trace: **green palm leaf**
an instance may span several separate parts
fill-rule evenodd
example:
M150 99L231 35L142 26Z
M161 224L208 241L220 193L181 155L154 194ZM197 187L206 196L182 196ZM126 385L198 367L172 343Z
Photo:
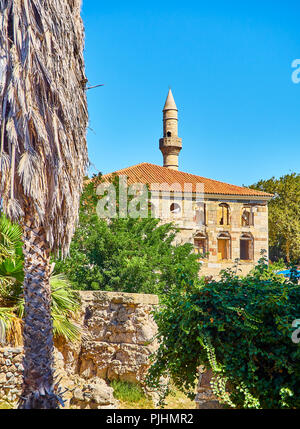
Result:
M80 330L75 324L70 321L69 317L75 316L80 307L80 301L78 295L71 288L67 279L61 274L53 275L50 279L52 298L51 312L53 321L53 330L54 336L61 336L67 340L74 341L78 339L80 334Z
M67 340L72 341L77 341L80 335L80 329L66 317L66 315L60 313L55 310L52 309L51 315L52 313L53 327L53 333L55 337L62 337Z
M14 281L18 281L18 282L22 283L24 278L23 262L22 260L6 259L0 264L0 277L7 278Z
M19 225L12 223L3 213L0 216L0 258L2 253L3 257L8 254L12 254L15 252L17 245L19 248L22 234L22 231Z
M4 214L0 214L0 302L2 302L2 307L0 307L0 342L8 339L9 333L14 332L13 328L19 326L21 321L24 317L24 303L22 285L24 278L24 272L22 246L21 238L22 232L20 226L9 221ZM80 332L70 319L74 316L79 309L80 305L79 297L71 288L65 277L61 274L57 275L53 275L50 279L52 298L51 308L53 323L53 331L55 336L61 336L67 340L75 341L79 336Z

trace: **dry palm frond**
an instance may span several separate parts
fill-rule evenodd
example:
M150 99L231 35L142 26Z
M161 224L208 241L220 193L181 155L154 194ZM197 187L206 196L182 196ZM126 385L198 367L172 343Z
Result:
M0 190L4 211L13 219L19 218L29 212L36 220L37 224L44 227L49 245L54 251L61 249L63 256L67 253L76 222L83 178L87 166L86 129L88 116L86 103L83 53L83 26L80 16L80 0L0 0Z
M22 319L21 319L16 316L12 318L10 329L7 331L6 336L7 343L12 345L15 346L19 346L23 345L23 323Z
M23 344L22 335L22 328L23 324L22 319L16 316L12 307L0 307L0 343L4 344L8 343L15 346L21 345Z

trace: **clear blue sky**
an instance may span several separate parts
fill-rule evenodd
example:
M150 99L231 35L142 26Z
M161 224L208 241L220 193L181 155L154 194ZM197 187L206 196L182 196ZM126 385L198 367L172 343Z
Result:
M91 85L102 84L106 86L88 91L90 127L88 134L89 157L97 170L91 168L90 173L98 171L105 173L142 162L150 162L162 166L162 156L158 148L158 141L162 134L162 109L170 85L179 111L179 135L184 141L179 160L179 170L239 185L252 183L260 179L283 175L292 171L300 172L300 84L291 83L292 61L300 57L300 1L267 0L163 1L107 1L83 0L83 17L86 33L85 59L87 76Z

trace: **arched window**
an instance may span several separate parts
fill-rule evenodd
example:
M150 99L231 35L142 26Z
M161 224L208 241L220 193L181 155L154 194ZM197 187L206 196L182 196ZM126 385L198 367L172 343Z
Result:
M246 206L242 208L241 223L242 226L250 226L254 225L254 217L252 207L248 207Z
M179 214L181 212L181 208L179 204L177 203L172 203L170 206L170 212L173 214Z
M194 249L196 254L203 255L207 254L208 250L208 241L207 236L203 233L197 233L194 237Z
M221 203L218 207L218 224L221 225L230 225L230 212L229 205L225 203Z
M167 132L167 137L171 137L172 135L170 131Z
M240 240L240 259L245 261L249 260L250 261L254 259L254 241L253 236L249 233L250 234L246 233L241 235Z
M225 232L219 234L217 238L218 250L218 259L221 260L227 260L231 259L231 237L229 233Z

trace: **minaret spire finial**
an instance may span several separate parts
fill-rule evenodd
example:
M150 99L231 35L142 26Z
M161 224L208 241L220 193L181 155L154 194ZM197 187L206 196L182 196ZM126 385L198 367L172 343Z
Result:
M170 87L169 90L167 98L165 103L164 108L163 110L172 109L177 110L177 108L172 92Z

